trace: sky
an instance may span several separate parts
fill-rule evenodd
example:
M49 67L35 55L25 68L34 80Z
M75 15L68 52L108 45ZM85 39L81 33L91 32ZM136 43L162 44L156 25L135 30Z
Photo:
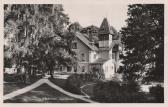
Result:
M100 25L104 17L105 19L105 16L108 20L110 25L113 26L118 32L121 28L122 27L126 25L125 21L127 18L127 10L128 8L126 4L112 4L104 2L105 3L97 4L89 3L85 4L81 3L77 4L69 3L67 4L63 4L63 5L66 15L67 13L70 18L70 22L79 22L82 27L86 27L90 25L94 25L98 27L100 27Z

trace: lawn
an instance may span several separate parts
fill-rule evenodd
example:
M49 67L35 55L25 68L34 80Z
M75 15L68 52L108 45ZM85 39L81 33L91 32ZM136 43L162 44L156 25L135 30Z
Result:
M58 79L58 78L53 78L53 79L49 78L49 80L55 84L61 87L61 88L63 88L64 90L69 91L69 89L67 89L67 87L66 87L66 81L67 81L66 79ZM86 91L86 94L88 94L88 95L92 94L93 88L92 85L90 85L83 88L84 93ZM80 83L80 86L76 88L78 88L78 90L81 90L80 87L87 84L91 84L96 82L88 82L88 81L83 81ZM74 93L75 94L83 95L83 93ZM72 92L73 93L73 92Z
M84 86L81 90L86 94L89 96L90 96L90 98L94 97L93 90L94 85L97 85L93 83L94 84L91 84Z
M3 92L4 96L6 94L8 94L19 89L21 89L27 86L26 84L22 83L4 83L3 88Z
M56 85L64 89L66 88L64 88L66 83L66 79L53 78L49 78L50 81Z
M3 91L4 89L3 94L5 94L3 95L8 94L19 89L21 89L31 84L32 84L42 78L40 77L32 78L29 84L23 83L20 78L16 76L12 77L10 77L11 75L10 76L6 74L7 75L3 75L6 76L4 80L5 80L4 84L3 85Z
M87 103L81 100L70 97L60 92L59 91L52 88L46 84L44 84L28 92L21 95L15 97L8 100L5 100L4 103Z

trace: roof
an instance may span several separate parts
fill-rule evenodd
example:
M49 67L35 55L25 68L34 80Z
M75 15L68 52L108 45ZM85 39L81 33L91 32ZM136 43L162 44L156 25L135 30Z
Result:
M85 45L91 49L91 50L98 51L98 49L95 45L91 45L89 40L85 37L86 33L85 35L78 32L75 33L75 34L78 39L82 41Z
M100 29L96 26L92 25L89 26L84 29L98 29L96 30Z
M102 64L108 60L108 59L99 58L97 59L93 62L90 64L99 64L97 63Z
M113 27L109 25L107 18L104 18L99 30L99 34L113 34L113 35L117 33L117 30Z
M99 51L108 51L112 48L107 47L99 47Z
M111 60L112 63L117 63L113 60L115 59L107 59L99 58L97 59L93 62L89 64L103 64L107 61Z
M118 45L122 47L122 44L120 40L113 40L112 44L110 45L110 49L114 47L116 45Z

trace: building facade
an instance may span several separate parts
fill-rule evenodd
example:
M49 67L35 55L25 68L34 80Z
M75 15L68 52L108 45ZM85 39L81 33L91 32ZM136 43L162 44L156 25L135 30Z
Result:
M120 38L121 38L117 31L113 27L109 25L107 18L104 18L100 27L101 28L95 28L99 30L96 32L98 40L98 45L99 46L95 45L94 41L89 38L89 34L84 33L76 31L74 32L75 36L75 39L73 43L73 51L75 51L77 56L76 55L78 63L77 66L73 67L70 72L74 73L86 73L92 71L93 67L94 68L102 69L108 76L114 74L118 69L120 65L119 53L121 52L120 48L121 46L121 42ZM85 28L83 31L87 32ZM74 29L70 29L71 31ZM93 27L92 25L91 27Z

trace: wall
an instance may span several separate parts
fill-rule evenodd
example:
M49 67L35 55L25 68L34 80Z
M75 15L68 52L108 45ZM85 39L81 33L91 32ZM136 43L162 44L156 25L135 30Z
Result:
M97 52L95 51L89 51L89 62L91 62L91 63L95 61L98 57ZM96 54L96 58L94 57Z
M112 41L112 35L109 34L107 39L106 40L99 40L99 47L109 47L111 45ZM101 35L99 36L103 36L105 35ZM101 38L103 39L103 37ZM99 39L100 39L100 38L99 37Z
M81 41L77 38L76 43L77 41L77 59L78 57L79 61L83 61L81 59L81 54L84 53L85 55L85 61L83 62L89 62L89 51L90 49Z
M109 51L99 51L98 57L104 59L109 59Z
M85 68L85 72L89 71L88 70L88 64L90 60L88 59L92 56L88 55L90 54L90 50L82 41L77 38L76 39L77 45L77 49L74 49L77 55L78 60L79 60L77 68L77 73L83 73L82 70L83 65ZM82 53L84 53L84 57L85 61L82 61Z

